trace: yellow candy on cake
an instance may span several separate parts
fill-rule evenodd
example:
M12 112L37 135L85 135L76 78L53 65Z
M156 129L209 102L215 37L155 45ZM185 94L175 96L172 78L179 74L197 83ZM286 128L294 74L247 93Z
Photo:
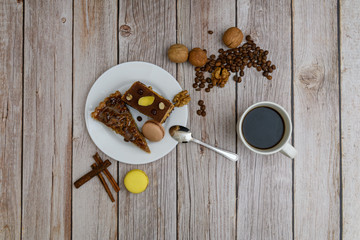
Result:
M124 184L126 188L129 192L137 194L142 192L145 191L148 185L149 181L148 177L144 171L137 169L133 169L127 173L124 179Z

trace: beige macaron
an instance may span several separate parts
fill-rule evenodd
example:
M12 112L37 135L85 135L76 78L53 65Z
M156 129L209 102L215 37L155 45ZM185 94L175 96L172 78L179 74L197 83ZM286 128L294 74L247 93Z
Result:
M149 121L145 122L142 128L142 132L145 137L150 141L155 142L157 142L163 139L165 134L165 131L163 127L160 123L153 120L147 120Z

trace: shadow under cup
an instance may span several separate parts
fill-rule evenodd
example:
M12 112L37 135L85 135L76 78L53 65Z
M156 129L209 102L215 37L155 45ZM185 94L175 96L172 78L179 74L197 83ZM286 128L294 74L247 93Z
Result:
M291 122L290 117L284 108L277 104L270 102L260 102L251 106L244 112L239 120L237 127L237 131L239 136L246 147L253 151L257 153L266 155L275 153L281 150L286 144L289 140L291 135L292 130L292 126ZM271 147L265 148L259 148L252 145L247 141L244 135L243 128L244 121L248 114L254 110L261 108L269 108L277 113L281 117L283 124L282 138L274 143Z

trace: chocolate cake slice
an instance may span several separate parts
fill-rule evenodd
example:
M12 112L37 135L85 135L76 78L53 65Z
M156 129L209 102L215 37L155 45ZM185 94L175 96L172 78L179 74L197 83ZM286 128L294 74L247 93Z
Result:
M139 131L135 122L131 114L124 101L121 100L121 92L117 91L108 97L103 100L91 115L95 119L103 123L117 133L123 136L125 142L131 142L146 152L150 153L150 150L144 137Z
M132 107L136 109L140 112L149 117L162 124L168 117L174 108L174 106L171 102L154 91L149 87L138 81L137 81L128 89L122 97L122 100Z

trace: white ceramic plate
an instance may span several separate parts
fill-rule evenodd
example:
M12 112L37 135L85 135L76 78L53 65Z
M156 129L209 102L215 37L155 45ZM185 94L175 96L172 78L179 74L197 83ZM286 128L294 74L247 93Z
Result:
M113 67L101 75L94 84L89 92L86 102L85 111L85 119L87 128L90 136L98 148L110 157L121 162L131 164L143 164L152 162L164 156L172 150L178 144L169 134L169 128L174 125L181 125L186 126L188 115L188 107L175 108L163 125L165 129L165 137L159 142L148 142L151 154L145 152L130 142L124 142L123 137L117 134L102 123L92 118L91 114L101 101L112 93L118 90L123 94L134 82L139 81L145 84L153 87L153 90L171 101L174 96L182 89L174 77L169 73L163 69L155 65L144 62L127 62ZM149 118L129 106L128 106L139 128L140 129ZM142 122L137 120L138 115L142 117Z

